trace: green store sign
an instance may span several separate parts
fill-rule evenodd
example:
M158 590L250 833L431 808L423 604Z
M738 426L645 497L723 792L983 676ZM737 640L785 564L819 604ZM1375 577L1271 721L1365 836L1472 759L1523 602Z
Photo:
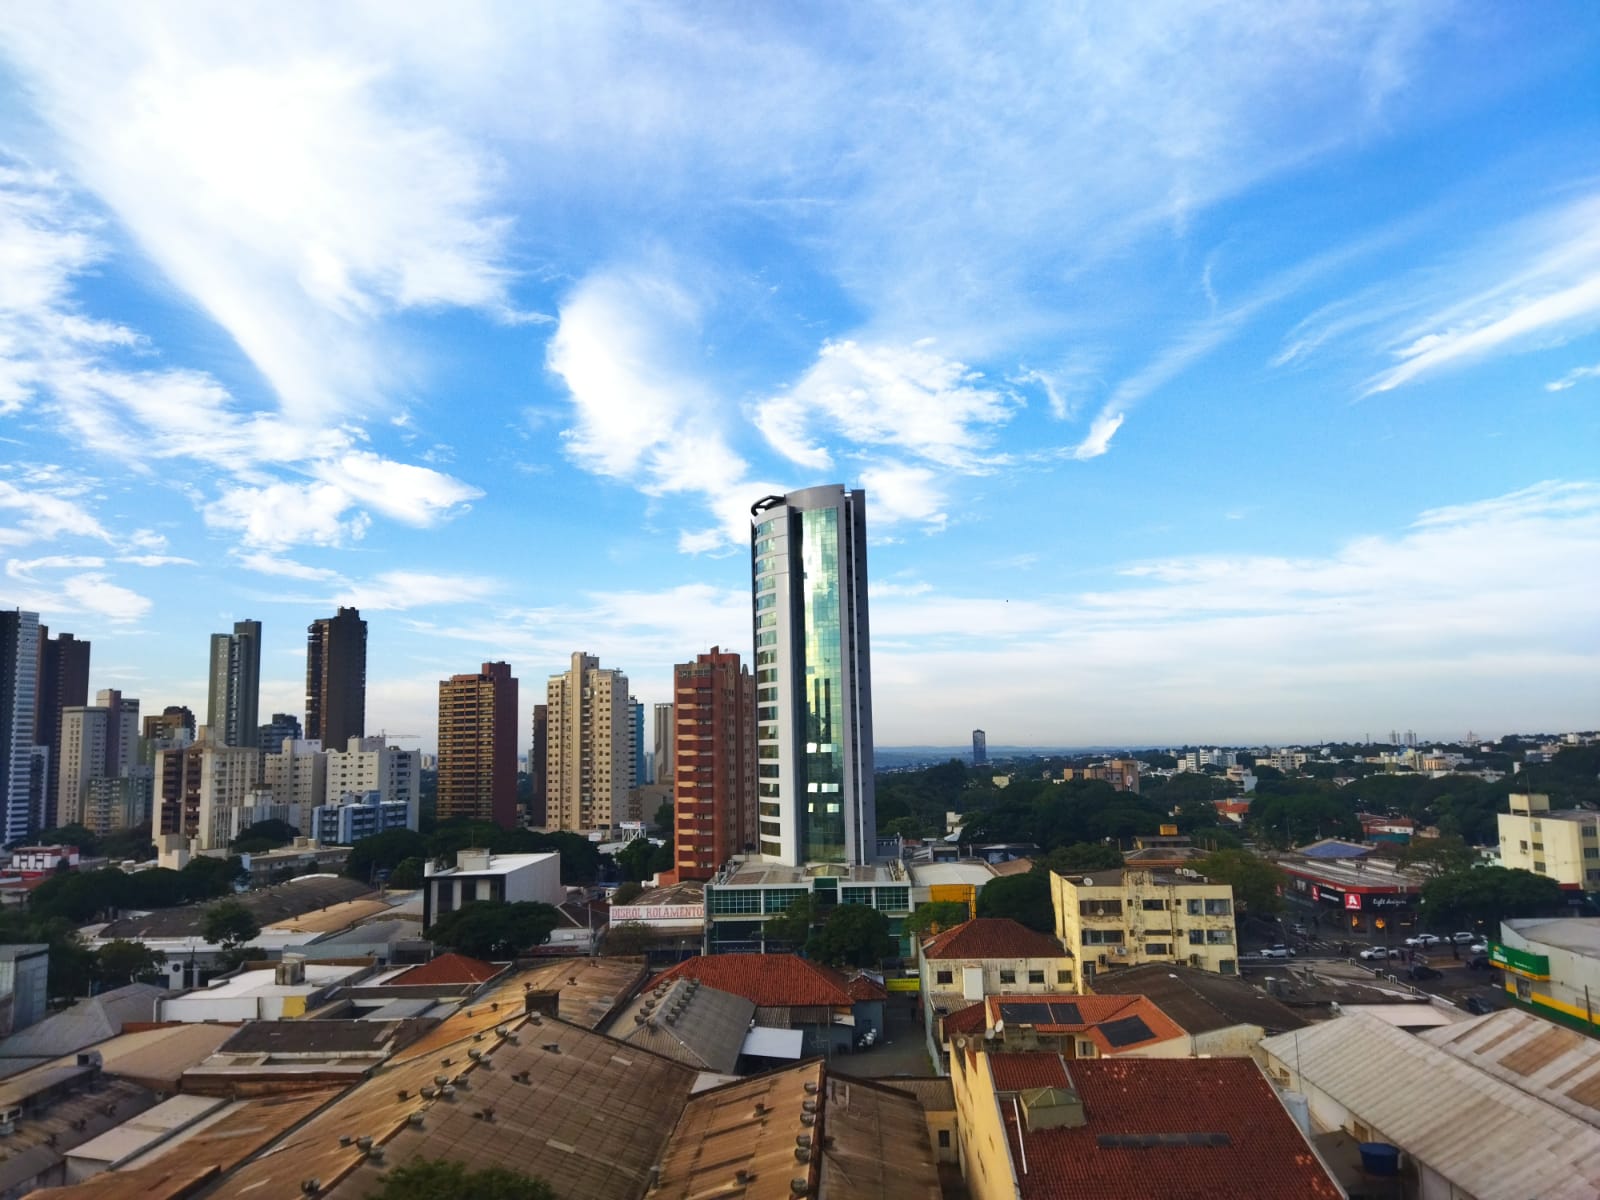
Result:
M1548 956L1526 952L1504 946L1496 942L1490 942L1490 960L1496 966L1534 979L1547 980L1550 976Z

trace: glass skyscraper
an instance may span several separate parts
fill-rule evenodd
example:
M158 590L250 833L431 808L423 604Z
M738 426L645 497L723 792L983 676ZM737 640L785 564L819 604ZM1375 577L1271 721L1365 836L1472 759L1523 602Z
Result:
M808 863L866 864L873 861L876 835L867 594L865 492L832 484L764 498L752 506L752 557L757 736L758 849L761 857L793 866Z

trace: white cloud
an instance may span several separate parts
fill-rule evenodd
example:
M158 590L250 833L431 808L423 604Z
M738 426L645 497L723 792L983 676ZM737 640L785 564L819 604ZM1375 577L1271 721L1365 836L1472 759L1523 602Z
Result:
M1095 417L1086 436L1071 452L1071 457L1081 460L1085 460L1101 456L1108 452L1111 441L1126 419L1126 414L1107 408Z
M1579 382L1589 379L1600 377L1600 364L1575 368L1560 378L1546 384L1544 389L1548 392L1557 392L1569 389Z
M148 598L114 583L101 573L86 573L69 577L62 581L62 586L73 607L101 616L114 622L135 622L150 610L152 603Z
M39 541L52 541L64 535L110 541L111 537L102 525L84 506L69 496L42 490L26 491L0 479L0 518L8 512L16 514L10 527L0 526L0 545L20 546Z
M246 546L276 549L302 544L340 546L362 539L371 521L363 512L347 517L352 497L335 484L278 482L262 487L224 487L218 499L204 508L203 515L208 527L237 531Z
M393 78L353 40L327 39L332 31L308 9L275 21L251 14L178 8L88 14L67 6L15 14L4 47L33 90L38 113L55 128L77 178L95 191L162 271L228 331L298 418L319 420L381 396L382 387L404 377L402 347L382 338L382 318L399 309L448 305L508 312L502 245L507 224L491 213L489 197L498 166L419 106L394 103Z
M390 611L478 602L493 596L503 589L499 582L485 577L400 570L382 572L369 580L354 582L336 596L332 603L369 610Z
M755 422L775 449L801 465L818 469L832 465L833 455L818 435L830 431L856 448L888 447L958 471L984 470L994 464L987 454L991 428L1009 421L1017 405L1016 397L982 384L982 376L960 362L936 352L931 339L907 345L865 344L849 340L825 342L816 361L791 388L756 405Z
M313 474L343 490L352 502L368 506L389 517L415 527L430 527L460 512L464 504L483 495L482 491L435 470L385 459L371 452L361 451L346 454L335 460L316 461L310 468Z
M1593 601L1593 563L1600 560L1600 483L1548 482L1488 500L1428 510L1400 534L1356 537L1327 554L1296 557L1204 555L1127 564L1113 587L1042 598L1032 580L1026 596L886 598L873 606L874 677L882 742L952 740L973 724L985 725L993 739L1003 712L1008 742L1085 744L1159 738L1163 728L1173 740L1353 736L1425 713L1435 736L1487 725L1507 710L1556 728L1591 708L1600 626ZM941 680L965 680L956 713ZM970 647L972 629L986 631L982 650Z
M934 471L926 467L889 461L861 469L860 481L867 494L869 509L869 527L890 526L905 521L918 522L930 529L941 529L948 523L948 517L943 507L947 499Z
M124 555L117 558L120 563L145 567L180 566L192 566L197 565L196 561L182 556L153 554L149 555Z
M236 551L233 556L238 564L246 569L269 575L312 581L323 581L337 579L338 573L331 569L315 567L280 556L261 551Z

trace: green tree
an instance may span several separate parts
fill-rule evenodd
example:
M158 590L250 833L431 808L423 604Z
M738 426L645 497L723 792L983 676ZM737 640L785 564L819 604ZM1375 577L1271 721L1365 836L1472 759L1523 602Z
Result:
M827 964L837 966L875 967L896 951L896 942L891 936L888 916L863 904L844 904L834 909L806 947L809 956Z
M543 1179L501 1167L492 1167L474 1170L459 1161L439 1159L416 1159L383 1173L376 1188L367 1192L367 1200L556 1200L556 1194Z
M1114 845L1102 842L1083 842L1057 847L1035 861L1036 870L1040 869L1063 875L1079 875L1097 870L1116 869L1124 865L1122 852Z
M551 905L535 902L475 901L440 917L427 931L427 936L437 945L445 946L462 954L487 961L504 961L533 946L543 944L560 922L559 912Z
M134 982L158 977L166 960L165 952L151 949L142 942L118 939L108 942L96 951L94 969L96 977L104 987L117 987Z
M763 928L764 937L769 942L775 941L786 943L797 950L803 949L809 941L816 918L814 905L809 895L795 898L785 911L767 920Z
M658 829L667 830L674 828L674 811L671 799L661 801L654 815L653 822Z
M200 929L204 941L220 945L224 959L232 965L237 965L248 953L246 945L260 934L260 925L251 910L237 900L227 899L210 906L203 912Z
M201 900L230 895L243 877L242 864L237 856L225 858L196 854L179 872L185 883L186 898L190 900Z
M612 894L610 901L612 905L627 905L643 893L643 886L638 881L626 881L618 886Z
M1024 874L997 877L987 882L978 893L977 916L1010 918L1028 927L1043 932L1054 933L1055 917L1052 904L1049 874L1035 871Z
M624 922L609 927L604 937L603 950L606 955L618 957L638 957L644 955L654 942L654 936L649 926L641 922Z
M932 901L919 904L905 921L905 930L918 937L963 923L969 919L970 914L967 904L957 901Z
M129 877L114 868L93 871L61 873L46 879L35 888L29 898L29 911L39 919L61 918L75 925L86 924L109 914L126 900Z
M392 870L407 859L426 860L430 855L430 843L420 833L407 829L392 829L358 840L352 845L343 874L349 877L370 882L380 870Z
M914 816L902 816L889 821L885 824L880 821L880 832L886 836L898 836L905 839L914 840L926 837L925 828L921 820Z
M1399 855L1399 863L1430 876L1434 876L1472 869L1480 860L1478 853L1459 836L1442 836L1435 838L1412 838Z
M1227 884L1232 888L1235 904L1241 910L1256 916L1272 915L1281 911L1284 904L1280 892L1286 881L1285 873L1273 863L1242 849L1224 849L1212 852L1194 864L1195 868L1213 882Z
M399 861L391 871L388 881L389 887L402 890L421 887L425 877L425 861L419 857L410 857Z
M614 857L624 880L639 882L654 875L653 863L656 855L656 847L648 838L638 837L628 842Z
M1496 932L1501 920L1555 914L1562 910L1565 898L1555 880L1524 870L1499 867L1481 867L1447 872L1431 879L1423 886L1422 901L1425 922L1439 932L1453 926L1481 927Z
M281 820L270 819L252 824L230 843L230 849L234 854L260 853L290 844L299 834L298 829Z

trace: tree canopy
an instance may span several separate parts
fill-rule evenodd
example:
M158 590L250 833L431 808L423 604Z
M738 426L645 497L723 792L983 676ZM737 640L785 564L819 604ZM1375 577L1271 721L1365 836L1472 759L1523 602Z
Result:
M907 932L921 936L949 928L967 921L970 915L967 904L957 901L931 901L920 904L906 919L904 925Z
M1239 909L1255 916L1265 916L1279 913L1283 908L1282 890L1286 881L1285 873L1272 862L1241 849L1225 849L1215 851L1194 863L1194 868L1214 882L1231 885L1235 904Z
M834 909L807 945L807 955L817 960L835 966L875 967L897 950L896 943L891 934L888 916L863 904L845 904Z
M998 917L1009 918L1039 932L1054 933L1055 919L1050 891L1049 875L1041 870L1024 874L996 877L985 884L978 894L977 911L979 917Z
M230 851L235 854L260 853L290 844L299 834L299 830L286 822L276 819L270 819L252 824L230 843Z
M1559 885L1555 880L1524 870L1499 867L1479 867L1470 869L1448 871L1429 880L1422 889L1423 919L1440 932L1450 926L1470 926L1496 931L1500 921L1511 918L1553 915L1562 911L1565 902Z
M556 1200L556 1194L546 1182L538 1177L501 1167L490 1167L473 1170L460 1161L439 1159L415 1159L408 1163L391 1168L380 1176L377 1185L366 1193L368 1200Z
M95 976L102 986L112 988L138 981L158 978L162 973L161 969L166 960L165 952L151 949L142 942L118 939L107 943L95 952Z
M439 917L426 933L430 940L467 956L488 961L505 961L534 946L543 944L561 921L557 910L548 904L533 902L474 901Z
M220 901L206 909L201 920L201 935L206 941L220 945L226 952L235 952L260 934L259 923L250 909L237 900L228 899Z

